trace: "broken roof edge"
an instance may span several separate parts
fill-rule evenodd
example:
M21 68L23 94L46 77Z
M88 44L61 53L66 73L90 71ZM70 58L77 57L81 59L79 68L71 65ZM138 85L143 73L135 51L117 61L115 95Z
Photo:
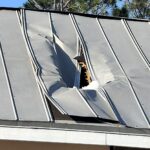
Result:
M94 18L110 19L119 20L123 19L131 21L135 21L146 22L150 22L150 19L146 19L134 18L121 17L111 16L100 15L88 14L82 13L72 12L68 12L70 11L65 12L54 10L46 10L32 9L28 9L20 7L19 8L7 7L0 7L0 10L18 10L18 11L22 9L32 11L47 12L56 13L67 15L71 14L76 15L87 17Z
M144 148L150 148L150 137L149 130L134 129L128 128L123 128L101 127L96 127L84 125L84 126L79 125L61 124L54 123L50 123L48 127L38 126L33 125L33 124L29 126L24 124L22 121L22 125L15 126L11 125L0 125L0 140L22 141L43 142L57 143L74 144L83 144L94 145L115 146L131 147ZM145 133L148 132L147 134Z

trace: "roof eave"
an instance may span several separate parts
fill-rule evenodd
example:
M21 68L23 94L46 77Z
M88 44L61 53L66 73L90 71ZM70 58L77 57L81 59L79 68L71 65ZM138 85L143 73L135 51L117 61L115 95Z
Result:
M1 125L0 128L0 140L9 140L22 141L43 142L57 143L76 144L98 145L111 146L133 147L142 148L150 148L150 134L148 129L137 129L131 128L104 126L84 125L74 124L52 123L36 122L38 123L32 122L18 122L18 125L13 125L12 121L9 126L9 124Z

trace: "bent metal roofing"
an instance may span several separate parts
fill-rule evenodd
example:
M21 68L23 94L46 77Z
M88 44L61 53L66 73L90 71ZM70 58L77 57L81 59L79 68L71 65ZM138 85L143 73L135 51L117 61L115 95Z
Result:
M148 20L132 20L121 18L116 18L65 13L27 10L21 9L7 9L1 8L0 13L0 103L0 119L3 120L41 122L54 122L54 117L49 102L63 115L70 116L74 116L84 118L96 118L109 121L114 121L129 127L142 128L150 128L150 97L149 93L150 89L150 63L149 65L150 55L149 51L150 45L150 25ZM80 54L80 49L82 49L88 69L91 75L92 83L83 88L79 88L80 70L76 60L72 59L76 56Z

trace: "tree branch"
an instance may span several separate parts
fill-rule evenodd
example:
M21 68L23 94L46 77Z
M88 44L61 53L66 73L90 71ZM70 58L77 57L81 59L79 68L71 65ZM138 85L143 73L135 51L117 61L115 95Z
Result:
M64 10L67 6L71 1L72 0L68 0L64 5L63 8Z
M33 2L36 8L39 9L44 9L34 0L29 0L29 2Z

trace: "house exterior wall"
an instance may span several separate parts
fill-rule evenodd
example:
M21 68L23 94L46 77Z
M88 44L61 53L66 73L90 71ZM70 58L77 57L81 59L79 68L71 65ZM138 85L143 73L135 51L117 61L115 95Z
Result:
M10 141L0 141L0 150L109 150L109 147L103 146L87 145L71 144L62 144L52 143L48 143L32 142L26 142Z
M111 148L104 146L91 145L71 144L65 144L51 143L35 142L28 142L12 141L0 141L0 150L144 150L142 149L135 148L119 147L109 147Z
M143 150L145 149L143 148L135 148L123 147L112 147L114 148L110 148L110 150ZM150 149L146 149L144 150L149 150Z

